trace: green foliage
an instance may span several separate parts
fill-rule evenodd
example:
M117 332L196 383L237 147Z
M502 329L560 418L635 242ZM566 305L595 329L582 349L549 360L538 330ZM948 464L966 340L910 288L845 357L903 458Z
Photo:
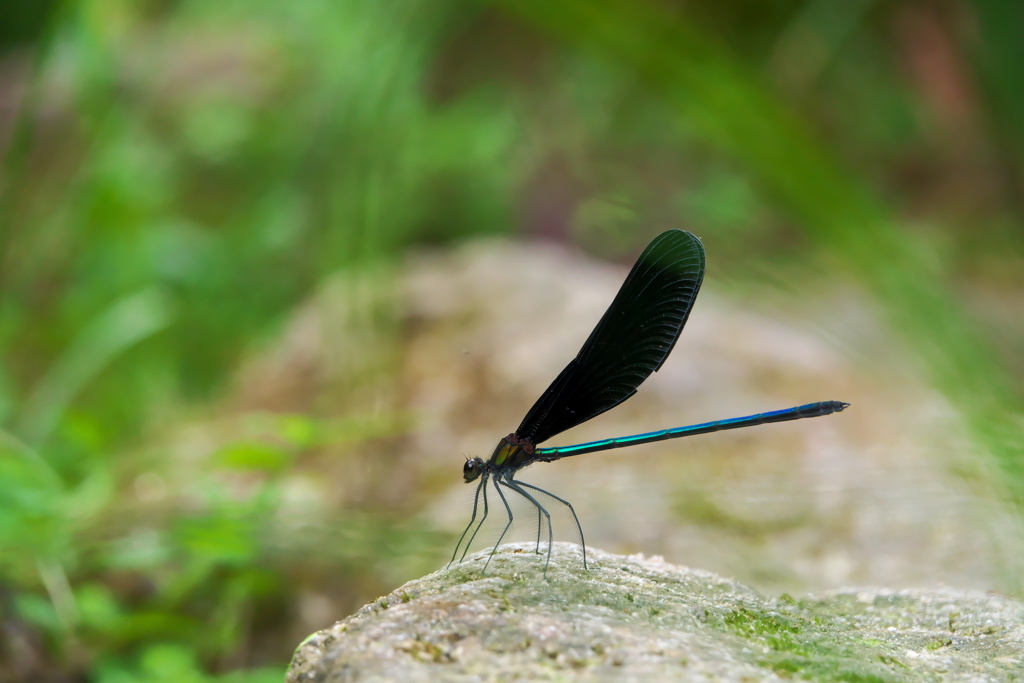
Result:
M244 681L248 683L277 683L283 679L285 670L281 668L274 669L268 668L235 673L219 676L212 676L205 674L191 651L182 647L170 645L154 645L143 651L134 662L112 662L99 667L96 678L97 683L234 683Z

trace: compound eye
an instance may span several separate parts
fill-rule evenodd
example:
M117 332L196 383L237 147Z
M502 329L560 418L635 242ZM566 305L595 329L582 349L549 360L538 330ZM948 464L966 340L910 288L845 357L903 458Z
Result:
M479 458L475 458L466 461L463 470L463 475L466 482L470 482L479 477L482 471L483 461Z

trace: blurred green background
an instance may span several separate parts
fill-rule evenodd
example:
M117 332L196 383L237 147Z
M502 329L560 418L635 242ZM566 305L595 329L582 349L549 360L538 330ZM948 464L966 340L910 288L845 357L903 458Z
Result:
M1018 0L642 0L359 2L351 0L53 0L0 4L0 681L277 681L295 644L295 606L304 588L320 586L346 611L444 563L455 539L418 515L440 483L424 485L425 495L395 501L385 467L363 494L303 519L284 513L291 473L341 459L382 458L393 467L411 416L376 404L356 372L345 386L283 411L247 409L231 399L242 360L274 339L286 319L332 276L371 286L394 276L408 251L497 234L573 243L596 256L626 262L665 227L691 228L703 236L721 273L754 294L767 282L802 297L838 283L866 292L907 349L907 358L955 407L1011 506L1024 502L1024 40L1024 10ZM170 437L197 420L222 424L214 443ZM386 311L366 310L380 334L401 335ZM377 374L395 360L384 352L362 372Z

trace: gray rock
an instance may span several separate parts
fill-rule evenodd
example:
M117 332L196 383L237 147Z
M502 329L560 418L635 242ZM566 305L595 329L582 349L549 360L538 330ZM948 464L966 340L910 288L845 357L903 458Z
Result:
M589 569L584 570L581 548L574 544L556 542L546 577L542 556L535 556L533 544L504 544L483 572L488 553L476 553L462 563L413 581L304 641L296 651L287 679L288 683L359 681L613 680L618 681L773 681L787 679L859 682L908 681L1024 681L1024 603L1004 596L942 588L911 590L851 589L803 597L767 597L732 580L640 555L624 557L588 548Z

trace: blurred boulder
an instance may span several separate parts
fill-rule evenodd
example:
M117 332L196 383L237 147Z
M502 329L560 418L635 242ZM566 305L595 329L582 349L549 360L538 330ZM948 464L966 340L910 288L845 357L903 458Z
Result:
M901 588L942 583L962 588L1018 591L1023 542L1020 521L1008 510L954 408L919 375L906 347L879 320L869 299L836 283L813 290L782 275L752 290L725 279L720 259L709 251L708 276L675 351L630 401L544 444L564 445L836 399L852 403L841 415L652 444L528 467L519 477L573 502L589 543L623 554L645 552L733 577L770 594L816 592L853 584ZM373 268L340 273L286 323L277 343L261 351L242 372L232 406L237 411L295 412L322 419L317 456L300 459L293 471L297 518L310 519L311 498L339 510L369 510L457 536L468 520L474 492L462 482L463 456L488 456L499 438L514 430L531 405L578 350L618 290L629 266L597 261L561 244L488 240L413 254L396 270ZM375 593L385 592L452 552L443 543L414 569L391 557L381 562ZM556 539L575 540L575 524L560 510L554 521ZM495 543L502 525L489 521L478 537L478 547ZM533 538L532 522L518 523L506 541Z

